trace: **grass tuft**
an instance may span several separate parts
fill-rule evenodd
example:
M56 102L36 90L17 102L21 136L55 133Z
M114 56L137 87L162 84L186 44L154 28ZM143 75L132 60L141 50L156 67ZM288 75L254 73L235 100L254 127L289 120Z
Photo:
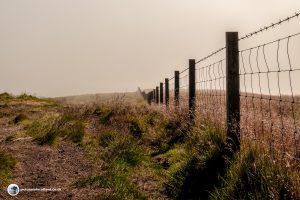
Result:
M17 124L27 119L27 116L24 114L19 114L15 117L14 118L12 121L14 124Z
M136 139L131 136L127 135L119 135L116 139L111 141L104 155L103 159L107 160L108 159L119 164L123 164L127 165L132 166L132 167L137 165L143 161L145 156L142 149L141 148L138 144L136 140Z
M104 149L103 153L101 156L102 160L104 160L106 164L104 171L100 174L91 176L85 179L78 182L79 186L92 185L96 186L100 186L112 190L110 194L105 199L146 199L142 193L138 189L136 185L132 182L131 176L133 169L137 166L142 164L147 158L145 152L138 144L138 140L132 136L128 134L124 133L124 134L113 131L107 131L100 134L98 139L99 143Z
M13 99L13 96L10 94L6 92L0 94L0 99L1 101L5 101Z
M25 129L28 135L32 136L41 146L46 144L51 145L55 144L57 140L61 137L62 139L69 140L75 143L79 144L82 142L84 135L84 130L85 126L83 121L75 115L69 113L65 113L61 116L47 116L41 119L37 119L31 122L29 125L25 126Z
M147 131L147 127L145 122L140 118L136 116L130 116L129 119L129 130L132 135L138 138L141 138L143 133L145 133Z
M117 135L118 134L114 131L110 130L106 130L102 132L101 132L98 138L98 144L103 147L107 147L116 139Z
M2 153L0 153L0 186L2 186L6 185L11 177L11 171L14 166L15 166L16 162L15 158L9 155Z
M113 111L110 109L106 107L100 107L96 109L95 109L93 113L95 115L99 117L100 122L105 124L109 122L109 121L113 115Z
M24 100L40 100L38 98L32 95L31 95L24 93L22 94L18 96L17 95L17 99Z
M214 190L211 195L211 199L296 199L296 192L299 187L299 175L293 172L282 163L273 161L263 150L257 146L250 143L246 146L243 146L242 150L231 163L230 166L226 171L221 187Z
M165 184L165 190L169 197L176 199L207 199L209 194L208 191L218 184L218 178L223 172L225 165L225 160L223 156L223 150L225 146L225 138L223 133L213 128L207 128L200 131L192 130L188 133L185 142L180 145L176 145L165 155L169 158L171 165L167 172L167 180Z

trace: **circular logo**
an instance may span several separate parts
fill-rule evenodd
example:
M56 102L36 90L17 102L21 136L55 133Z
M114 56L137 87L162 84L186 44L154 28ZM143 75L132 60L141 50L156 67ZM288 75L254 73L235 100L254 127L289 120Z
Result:
M10 184L7 188L8 195L9 194L12 196L16 196L19 192L19 186L16 184Z

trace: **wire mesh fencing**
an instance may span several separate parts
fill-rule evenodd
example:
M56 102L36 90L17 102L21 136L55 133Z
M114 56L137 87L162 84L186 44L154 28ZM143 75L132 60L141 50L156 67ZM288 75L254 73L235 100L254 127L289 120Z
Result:
M299 65L294 65L297 61L296 46L291 47L291 43L298 44L300 37L299 33L280 39L243 50L239 52L241 64L240 66L241 90L240 94L241 100L241 136L250 138L264 145L268 146L272 153L281 152L285 156L292 157L296 159L300 159L299 144L299 108L300 110L299 81L297 84L297 77L300 77Z
M188 68L185 69L178 74L180 74L179 83L179 100L180 98L179 104L179 108L180 106L181 110L183 109L188 109L189 93L188 88L189 90L189 77Z
M199 116L200 120L210 124L214 124L215 126L219 125L223 128L225 128L226 115L225 104L225 77L226 79L225 72L225 61L224 59L211 64L202 67L196 68L196 94L197 106L197 116Z
M181 71L176 73L174 77L168 79L169 93L169 103L167 104L166 100L161 103L180 112L190 113L191 89L196 88L196 107L193 120L197 120L201 123L208 123L226 130L229 136L230 119L233 114L230 107L235 103L228 100L230 96L235 95L238 100L238 106L232 106L238 109L237 115L235 119L237 124L236 129L238 133L239 140L249 139L264 147L274 155L280 155L287 160L289 164L300 167L300 136L299 132L300 120L300 60L299 56L300 48L300 33L290 34L287 36L251 47L238 50L240 43L258 34L271 29L299 16L299 12L294 15L248 34L240 38L236 38L237 50L233 48L226 38L226 46L217 50L197 61L194 61L195 68L188 67ZM195 81L190 81L191 73L191 69L195 70ZM231 85L230 79L234 78L238 81L236 86ZM232 67L237 67L238 74L232 74ZM238 88L237 93L230 90ZM165 90L161 95L167 95ZM157 102L152 95L153 102ZM235 61L232 57L236 57L237 63ZM179 103L175 103L177 98ZM161 98L157 96L155 98Z
M173 77L169 79L169 107L174 109L175 105L175 97L174 93L175 87L175 78L173 75Z

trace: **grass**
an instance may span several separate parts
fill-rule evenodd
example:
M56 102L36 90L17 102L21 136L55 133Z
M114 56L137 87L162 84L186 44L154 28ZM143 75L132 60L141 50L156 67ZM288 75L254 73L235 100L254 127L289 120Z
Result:
M132 174L135 167L140 165L147 160L147 156L142 148L138 144L138 140L131 135L127 134L117 133L113 131L105 131L98 139L99 143L104 149L101 159L105 161L106 165L103 173L91 176L79 182L79 185L83 186L88 185L98 186L112 190L112 192L105 198L110 199L145 199L145 196L139 191L137 187L130 178Z
M17 124L27 119L27 116L26 115L21 113L22 114L19 114L13 118L12 123Z
M2 93L0 95L0 100L5 102L6 101L13 99L13 96L10 94L6 92Z
M31 136L41 145L54 145L59 138L71 141L78 144L82 142L84 135L84 130L85 126L83 120L76 118L77 116L73 114L67 112L60 115L47 115L40 119L36 119L32 121L32 122L25 126L26 133Z
M15 166L16 162L15 158L11 156L0 152L0 186L8 185L7 184L8 182L11 177L11 171L14 166Z
M166 186L165 190L169 197L173 199L180 199L184 198L191 199L207 199L209 194L208 192L218 184L218 179L219 175L222 175L225 164L225 158L223 154L225 143L224 133L212 128L207 128L202 130L191 130L186 139L181 145L177 145L165 155L171 162L170 168L167 171L167 180L165 184Z
M38 141L40 145L41 144L46 144L46 143L50 144L54 144L56 137L55 131L54 128L57 123L58 119L58 116L56 115L46 115L39 119L35 119L27 124L25 126L25 130L26 134L34 138L34 140Z
M113 111L111 109L103 107L99 107L95 109L93 113L95 115L98 117L101 123L108 123L110 119L113 115Z
M107 191L102 198L109 199L294 199L299 196L300 184L299 174L279 157L271 157L263 147L257 147L253 141L243 140L240 152L232 154L227 148L225 131L213 125L203 123L192 125L188 123L186 116L181 113L169 112L164 112L156 108L149 107L142 103L134 104L127 103L122 100L112 100L111 103L88 106L62 106L62 104L56 104L55 111L45 113L31 117L28 112L14 116L12 125L19 124L24 125L25 133L30 136L40 145L54 145L60 142L65 141L79 145L92 156L95 164L101 163L101 169L90 174L86 177L76 181L78 187L99 187ZM16 162L12 157L0 154L0 160L4 167L5 172L0 171L1 178L9 180L9 172ZM4 93L0 98L16 98ZM6 142L13 141L14 137L6 137ZM31 101L32 97L24 96L20 99L27 99ZM43 112L47 107L41 106L39 112Z
M108 199L114 200L125 199L146 199L146 197L140 192L138 190L137 186L132 183L128 178L128 173L124 173L124 169L120 168L115 169L114 167L113 169L106 171L102 174L97 176L90 177L81 183L81 185L90 185L97 186L110 189L110 193L103 198ZM121 171L122 173L119 172Z
M102 132L101 133L98 138L98 144L103 147L108 147L118 136L117 132L112 130L106 130Z
M31 95L24 93L22 94L17 96L17 99L23 100L27 101L25 100L35 100L40 101L40 99L32 95Z
M244 143L251 143L247 146L244 146L243 150L239 153L236 156L231 162L222 181L222 186L214 190L211 195L211 199L296 199L297 195L297 191L299 188L299 174L294 172L281 162L276 162L265 153L262 149L248 141Z
M226 150L225 136L220 130L212 128L206 128L200 132L194 131L187 140L186 145L177 145L164 156L170 160L170 167L166 170L167 178L165 184L166 192L171 199L294 199L298 196L300 179L298 174L281 162L276 162L268 156L263 149L256 146L250 141L244 141L240 152L233 155L228 154Z
M123 114L115 116L111 116L110 121L117 123L119 119L124 124L123 118L127 118L127 125L128 130L124 129L105 132L99 138L99 144L105 148L103 156L104 161L109 164L107 174L93 176L91 184L98 184L102 187L110 187L113 191L111 195L120 198L124 198L128 195L132 198L126 191L123 186L114 182L115 180L121 180L131 188L132 184L131 177L132 174L138 166L151 166L148 171L158 177L163 177L160 184L164 189L164 193L171 199L282 199L295 199L298 188L299 179L292 169L286 167L282 167L280 163L275 163L262 151L254 151L253 148L246 148L245 143L240 152L232 155L231 151L227 151L226 139L224 131L211 125L196 127L188 127L184 118L174 115L167 115L155 110L149 110L143 107L138 107L127 111L127 115ZM161 167L155 167L149 163L155 163ZM254 145L250 141L248 146ZM137 194L142 191L136 190Z
M145 120L141 120L143 119L135 116L130 116L129 119L129 130L131 134L135 137L138 137L139 138L143 136L141 135L147 131L147 127L144 121Z
M110 115L109 120L100 120L101 130L98 136L94 138L102 151L98 156L105 163L100 172L91 175L82 180L77 183L80 187L91 186L104 188L110 191L106 196L106 199L149 199L149 194L143 190L147 188L141 188L138 183L144 181L138 180L142 177L135 177L136 174L142 173L154 178L152 179L158 179L159 174L155 173L158 171L159 167L151 157L149 148L147 146L147 136L149 133L150 128L148 123L141 117L140 113L147 113L145 106L135 107L129 109L119 104L113 104L112 108L106 107L102 109L96 108L98 119L104 119L100 116L109 116L104 113L115 113ZM96 114L92 110L91 113ZM103 110L100 113L99 110ZM90 143L95 143L90 141Z

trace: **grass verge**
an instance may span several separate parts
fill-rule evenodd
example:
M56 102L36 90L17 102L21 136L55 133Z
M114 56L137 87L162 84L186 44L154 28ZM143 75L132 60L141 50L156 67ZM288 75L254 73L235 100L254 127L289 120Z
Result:
M6 185L11 177L11 171L14 166L15 166L16 162L15 158L11 156L0 152L0 186L2 186Z

